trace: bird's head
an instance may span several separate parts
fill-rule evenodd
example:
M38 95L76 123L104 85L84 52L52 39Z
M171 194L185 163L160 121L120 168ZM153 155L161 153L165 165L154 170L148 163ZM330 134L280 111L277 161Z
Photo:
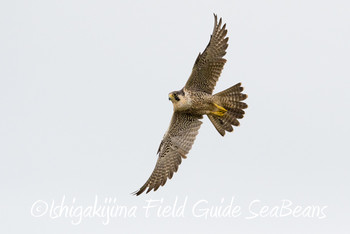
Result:
M184 98L184 94L183 90L179 90L181 91L174 91L168 94L170 95L168 95L170 102L171 100L173 104L175 104L179 102Z
M187 109L190 108L191 104L191 102L189 98L186 95L183 89L179 91L170 92L168 96L170 101L172 102L174 107L174 111L182 111Z

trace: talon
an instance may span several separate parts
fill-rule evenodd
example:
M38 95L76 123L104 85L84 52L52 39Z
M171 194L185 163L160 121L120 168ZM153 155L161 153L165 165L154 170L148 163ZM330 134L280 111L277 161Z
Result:
M217 116L222 117L227 111L225 108L214 103L214 104L218 109L218 111L211 112L212 114Z
M216 112L211 112L211 114L221 117L226 113L218 111Z
M214 104L219 110L223 112L227 112L227 110L225 108L214 103Z

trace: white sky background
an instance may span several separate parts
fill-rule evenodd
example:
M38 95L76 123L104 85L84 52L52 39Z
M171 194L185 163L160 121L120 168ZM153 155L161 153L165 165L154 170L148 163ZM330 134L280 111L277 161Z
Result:
M1 233L116 233L121 230L125 233L180 233L324 233L349 233L349 124L350 5L348 1L272 1L177 1L172 3L163 1L4 1L0 3L0 162L0 207ZM206 117L193 148L172 179L155 193L134 197L129 194L142 186L154 168L158 146L171 118L172 106L166 97L170 91L182 89L189 75L196 57L207 45L213 26L213 13L217 13L227 23L229 42L224 70L215 90L220 91L241 81L249 97L246 102L249 106L239 128L222 138ZM242 206L244 213L240 218L215 218L206 220L193 217L189 209L185 218L146 218L139 214L137 218L115 218L107 226L98 218L84 219L80 225L72 226L70 218L31 217L30 208L37 199L60 202L64 194L68 201L75 197L80 205L92 204L95 197L116 197L121 205L142 207L147 199L163 199L171 205L177 196L181 201L187 196L191 204L205 198L209 203L219 205L221 199L229 200L235 196L235 204ZM302 206L313 205L328 206L325 219L292 217L245 219L248 204L257 198L270 207L280 205L283 198Z

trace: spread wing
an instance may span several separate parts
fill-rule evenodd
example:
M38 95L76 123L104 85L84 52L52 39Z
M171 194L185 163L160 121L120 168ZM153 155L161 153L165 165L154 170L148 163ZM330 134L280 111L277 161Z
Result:
M160 145L158 151L158 159L155 167L151 175L147 181L139 190L134 193L135 195L139 195L147 189L147 193L153 189L156 191L159 187L164 185L169 177L170 180L175 172L178 170L178 166L181 164L182 158L186 158L186 156L190 150L193 144L199 129L202 123L199 119L203 116L194 116L190 114L174 112L168 131L166 132Z
M187 90L202 91L211 94L221 73L223 68L226 61L227 60L222 57L226 54L226 50L228 46L228 37L226 37L227 32L225 23L222 27L222 21L221 17L218 24L217 21L217 17L214 13L215 20L214 27L209 43L203 53L199 53L192 70L192 72L185 86Z

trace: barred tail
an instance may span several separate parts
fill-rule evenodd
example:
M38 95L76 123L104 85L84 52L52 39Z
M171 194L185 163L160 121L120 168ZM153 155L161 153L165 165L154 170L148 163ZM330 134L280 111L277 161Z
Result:
M240 102L247 98L246 94L240 93L243 91L243 87L241 87L241 83L239 83L225 90L214 95L214 103L225 108L227 111L223 116L219 116L210 114L208 116L211 121L219 133L223 136L225 135L225 131L232 132L233 130L232 126L239 126L240 122L236 119L242 119L244 115L244 109L248 107L246 103Z

